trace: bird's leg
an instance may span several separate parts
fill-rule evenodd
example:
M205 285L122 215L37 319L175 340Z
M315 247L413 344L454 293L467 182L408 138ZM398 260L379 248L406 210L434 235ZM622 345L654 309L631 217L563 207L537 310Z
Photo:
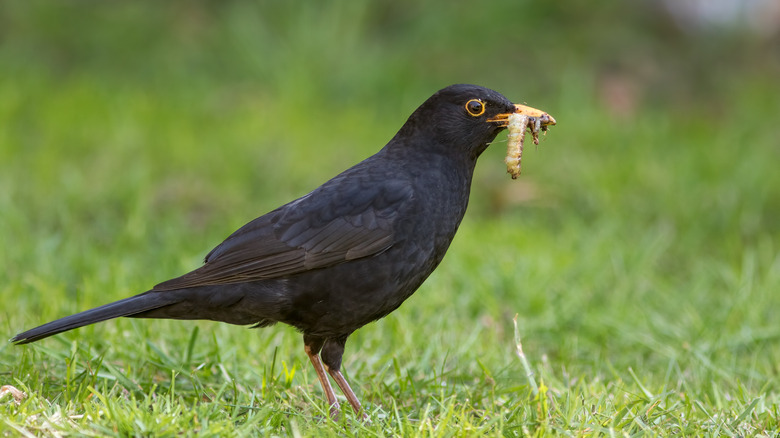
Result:
M367 414L363 412L362 407L359 401L346 380L342 374L339 370L334 370L326 365L326 369L334 379L346 397L348 401L356 413L360 414L365 418L367 418Z
M362 406L346 380L340 370L346 339L346 337L334 339L327 339L322 350L321 355L327 371L334 379L341 390L356 413L360 415L366 420L367 414L363 411Z
M329 404L331 419L337 420L339 413L339 405L334 391L329 381L321 360L319 354L324 342L322 338L312 337L304 335L304 348L306 353L315 369L320 382Z

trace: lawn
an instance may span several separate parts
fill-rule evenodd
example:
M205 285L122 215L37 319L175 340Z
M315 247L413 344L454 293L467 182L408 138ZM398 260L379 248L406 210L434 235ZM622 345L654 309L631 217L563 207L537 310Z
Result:
M426 3L407 2L357 6L344 2L263 5L240 2L155 5L152 1L84 6L43 1L0 5L0 269L1 327L7 338L41 323L134 294L198 266L209 250L245 222L307 192L385 145L417 105L438 89L455 82L471 82L497 89L510 99L549 111L558 121L537 148L527 143L521 178L512 182L504 168L505 134L480 158L468 214L441 267L399 310L349 337L344 369L370 418L364 423L345 406L338 422L330 421L317 378L304 353L301 335L286 326L254 329L209 322L118 319L66 333L23 347L0 342L0 383L24 391L26 398L0 397L0 431L3 435L174 436L632 436L636 435L773 436L780 431L780 217L780 96L777 41L725 35L721 41L672 32L638 12L613 25L617 13L598 6L525 6L500 1L494 8L442 11ZM517 353L514 317L530 377ZM547 45L523 44L532 38Z

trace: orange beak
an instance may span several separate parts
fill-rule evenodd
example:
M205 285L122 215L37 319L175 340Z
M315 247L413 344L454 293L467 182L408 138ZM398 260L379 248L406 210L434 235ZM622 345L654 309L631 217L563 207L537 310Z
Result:
M546 130L546 126L551 126L556 124L556 119L547 113L537 109L523 105L515 104L515 108L514 113L518 113L529 117L531 123L535 123L539 119L542 130ZM500 126L505 127L508 125L508 117L513 113L501 113L492 118L487 119L487 122L491 122L500 124Z

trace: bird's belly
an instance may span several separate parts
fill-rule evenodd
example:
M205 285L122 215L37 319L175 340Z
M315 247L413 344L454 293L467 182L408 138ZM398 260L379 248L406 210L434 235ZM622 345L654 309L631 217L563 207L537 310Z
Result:
M441 260L441 256L434 254L433 244L421 245L417 242L413 245L394 247L379 255L352 261L320 270L311 271L289 279L288 283L291 300L287 312L280 321L294 326L306 333L329 337L347 335L364 325L385 316L400 306L422 283L430 274Z

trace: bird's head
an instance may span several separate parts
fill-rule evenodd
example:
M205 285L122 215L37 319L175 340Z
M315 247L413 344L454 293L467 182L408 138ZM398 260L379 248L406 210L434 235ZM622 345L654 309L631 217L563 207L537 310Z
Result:
M543 130L548 126L557 124L555 119L545 112L524 105L514 104L498 92L477 85L457 84L445 88L437 92L421 105L409 118L398 134L406 138L416 138L415 147L428 147L446 150L454 148L467 154L475 160L487 147L501 130L507 127L509 116L515 112L528 116L532 123L538 119Z

